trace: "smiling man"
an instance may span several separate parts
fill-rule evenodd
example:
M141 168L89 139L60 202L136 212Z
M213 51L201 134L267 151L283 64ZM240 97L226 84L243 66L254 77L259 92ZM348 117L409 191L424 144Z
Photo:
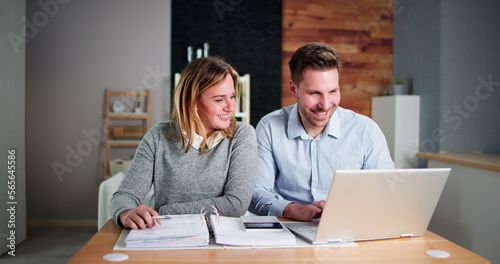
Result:
M297 103L273 112L262 118L256 128L259 158L257 179L249 211L259 215L270 215L304 221L320 217L335 170L344 169L394 169L394 164L391 159L385 138L377 124L369 118L355 113L339 106L340 98L339 80L340 74L340 60L334 49L322 43L310 43L298 49L289 62L291 77L289 88Z

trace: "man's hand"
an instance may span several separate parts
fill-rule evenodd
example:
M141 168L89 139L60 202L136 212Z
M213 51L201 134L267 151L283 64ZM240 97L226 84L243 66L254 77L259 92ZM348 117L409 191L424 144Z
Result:
M300 205L295 203L291 203L287 206L285 208L282 215L286 218L291 219L302 221L309 221L314 218L318 218L322 216L321 215L325 202L326 201L322 200L312 204L304 205Z
M123 212L119 215L119 219L124 227L134 229L146 229L144 228L155 226L155 223L151 216L158 216L159 214L153 209L145 205L141 205L135 208L127 210Z

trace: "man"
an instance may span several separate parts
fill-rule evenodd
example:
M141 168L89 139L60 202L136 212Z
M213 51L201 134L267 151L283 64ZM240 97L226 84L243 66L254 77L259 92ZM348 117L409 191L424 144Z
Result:
M271 215L304 221L320 217L336 169L390 169L394 168L384 135L374 121L367 117L339 107L340 97L339 83L340 69L339 57L334 49L322 43L310 43L298 49L289 62L291 77L289 88L297 103L294 105L277 110L263 117L256 128L259 158L257 179L249 211L259 215Z

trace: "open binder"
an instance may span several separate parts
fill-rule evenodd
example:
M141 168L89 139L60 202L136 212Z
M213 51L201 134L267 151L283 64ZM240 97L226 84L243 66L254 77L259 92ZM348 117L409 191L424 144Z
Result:
M209 242L209 234L206 223L205 218L197 214L188 214L186 215L173 215L167 220L163 220L162 225L158 224L151 228L131 230L130 231L125 241L126 248L175 248L194 247L207 246Z
M161 225L158 224L153 227L145 229L130 230L125 239L125 247L131 249L151 249L174 248L204 247L209 245L210 241L210 231L212 231L215 239L215 244L235 246L294 246L296 242L296 238L286 227L282 230L278 232L264 232L254 233L245 231L244 227L239 217L228 217L220 216L214 206L206 206L201 210L200 214L169 215L169 219L163 220ZM208 217L204 217L208 213L214 213Z
M162 223L150 228L131 230L130 231L125 239L126 248L175 248L198 247L208 246L210 240L210 236L205 214L212 212L219 218L219 215L215 207L208 205L201 209L200 214L169 215L167 220L161 220Z

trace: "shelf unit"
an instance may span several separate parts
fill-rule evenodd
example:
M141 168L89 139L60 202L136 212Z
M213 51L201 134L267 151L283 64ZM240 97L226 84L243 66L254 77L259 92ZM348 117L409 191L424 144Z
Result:
M242 76L240 76L239 84L238 85L238 89L240 89L240 96L239 100L236 100L235 117L246 123L250 124L250 74L245 74ZM180 80L181 74L176 72L174 76L175 87L177 87Z
M112 91L108 88L106 91L106 103L105 144L104 167L104 180L110 175L110 152L112 147L120 147L137 148L140 142L140 138L134 139L115 139L112 134L113 121L122 120L126 123L127 120L140 120L144 132L141 137L143 136L146 131L150 128L150 89L143 92L134 92ZM113 112L112 101L115 97L132 99L131 102L136 102L131 98L140 96L144 97L141 105L145 105L145 112L138 113L130 112L134 109L124 109L128 112L116 113Z
M250 74L245 74L242 76L240 76L240 80L238 86L238 87L240 91L240 100L237 100L237 103L235 113L235 117L237 118L241 118L242 121L247 123L250 124Z

